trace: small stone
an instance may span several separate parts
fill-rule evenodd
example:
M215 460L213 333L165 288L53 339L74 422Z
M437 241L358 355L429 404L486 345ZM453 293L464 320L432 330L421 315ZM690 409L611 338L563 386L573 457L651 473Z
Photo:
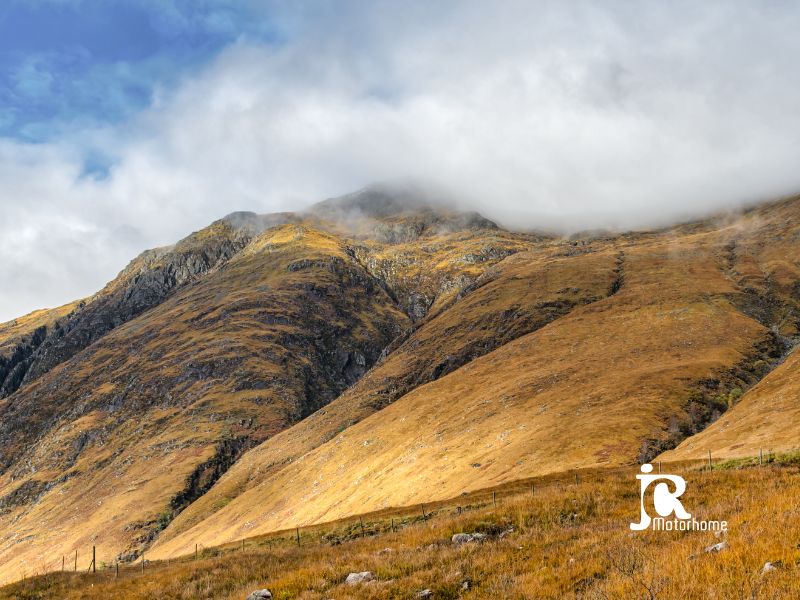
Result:
M778 565L774 563L767 561L764 565L761 571L762 576L774 571L778 570Z
M453 535L451 539L452 543L456 545L460 545L465 543L480 542L486 539L486 534L480 533L459 533Z
M355 585L371 581L375 579L374 575L368 571L363 572L354 572L349 574L344 582L348 585Z
M420 591L414 596L417 598L429 598L433 596L433 593L431 589L424 589Z
M273 597L271 592L265 588L261 590L254 591L248 596L247 596L246 600L272 600Z
M726 540L721 542L705 548L705 553L717 553L728 548L728 544Z
M461 587L462 591L468 591L471 587L471 579L467 579L462 582L462 583Z

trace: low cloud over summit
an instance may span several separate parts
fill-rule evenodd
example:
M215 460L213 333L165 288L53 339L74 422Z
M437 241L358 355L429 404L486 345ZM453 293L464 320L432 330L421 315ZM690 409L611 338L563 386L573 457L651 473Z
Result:
M800 9L784 3L672 3L658 6L549 2L462 3L447 5L376 3L247 5L213 1L205 18L181 21L182 2L149 4L140 26L157 32L148 54L118 51L105 43L90 45L91 30L68 41L72 53L87 38L81 60L104 68L86 71L85 87L56 88L63 62L48 60L59 47L24 48L28 62L15 64L15 48L0 48L6 113L0 147L0 320L94 292L142 249L169 243L236 209L268 212L299 209L377 181L418 181L442 191L506 226L556 229L566 232L589 228L634 228L662 224L796 191L800 111L800 74L793 63L800 50ZM21 115L12 100L24 92L55 96L90 89L102 94L97 77L125 81L104 91L120 95L112 116L86 114L92 102L76 102L78 114L37 104L39 112ZM40 2L37 11L66 11L62 2ZM180 34L197 41L195 45L166 44ZM136 87L136 103L125 105L125 90ZM100 3L79 3L88 16ZM9 127L11 117L26 129ZM37 130L35 142L23 133Z

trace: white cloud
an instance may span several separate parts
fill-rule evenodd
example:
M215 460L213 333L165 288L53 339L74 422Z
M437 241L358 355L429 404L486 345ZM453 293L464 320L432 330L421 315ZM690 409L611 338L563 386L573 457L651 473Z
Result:
M492 217L512 223L574 230L591 227L637 227L702 213L796 189L800 125L800 72L794 67L800 48L798 9L782 3L618 3L474 3L337 3L327 6L330 16L294 3L283 17L291 36L281 48L238 42L173 93L159 95L152 107L125 125L37 147L4 142L0 148L0 321L42 305L54 305L96 290L142 248L170 242L235 209L269 211L295 208L381 180L416 178L443 186ZM82 179L79 151L90 141L118 158L107 180Z

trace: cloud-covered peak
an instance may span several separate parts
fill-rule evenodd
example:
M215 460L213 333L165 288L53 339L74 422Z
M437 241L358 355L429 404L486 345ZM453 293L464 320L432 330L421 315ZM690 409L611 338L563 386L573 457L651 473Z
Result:
M59 121L58 133L35 145L14 138L0 139L0 321L39 306L58 304L96 290L144 247L168 244L230 212L244 209L260 213L303 210L319 200L346 194L375 181L413 181L507 226L564 230L653 226L796 190L800 121L800 73L794 64L800 49L800 10L787 3L754 4L746 2L642 4L572 2L348 3L203 3L209 14L177 1L139 4L163 8L151 25L159 38L181 41L189 30L223 42L200 47L192 66L167 86L151 85L159 78L145 73L147 99L117 119ZM36 53L22 50L22 58L33 62L25 77L24 92L58 100L58 83L37 70ZM108 90L97 111L115 94L117 78L106 73L99 61L95 88ZM0 114L0 129L17 116L7 109ZM87 0L82 18L89 20L97 4ZM157 47L150 55L157 62L166 55Z

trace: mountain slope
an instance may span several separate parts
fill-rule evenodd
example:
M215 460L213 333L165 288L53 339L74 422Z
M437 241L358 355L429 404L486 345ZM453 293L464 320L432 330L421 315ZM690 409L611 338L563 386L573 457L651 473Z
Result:
M611 254L583 254L576 260L559 244L516 254L501 261L463 292L464 296L452 310L444 309L423 323L405 339L398 340L389 347L387 356L358 382L328 406L248 453L205 495L181 514L162 536L162 540L170 538L224 506L239 493L263 482L292 461L327 442L341 431L375 413L417 387L446 375L467 363L525 334L540 328L569 311L607 296L616 276L616 260ZM572 287L562 287L568 279Z
M0 398L9 395L20 386L34 358L36 351L51 331L60 327L60 323L80 305L80 300L58 308L39 310L9 322L0 325Z
M763 298L762 308L751 312L771 315L773 330L783 339L788 357L757 385L743 394L738 392L728 399L731 409L707 429L687 439L675 449L664 453L662 460L706 459L709 451L717 458L756 456L761 451L797 450L800 445L800 370L800 355L793 349L798 341L800 286L800 226L796 201L788 200L766 208L753 211L746 219L747 226L731 249L732 274L747 287L751 294Z
M195 544L214 544L294 525L314 523L388 506L433 501L495 484L572 468L630 464L688 444L746 413L751 398L775 396L771 381L791 383L800 311L800 201L794 198L722 218L650 232L560 239L505 231L486 219L377 187L296 212L274 215L234 213L171 248L145 253L102 291L82 304L0 329L7 349L28 343L33 352L21 385L0 401L0 580L8 580L96 544L103 559L174 556L193 550ZM790 423L785 424L782 440L799 439ZM26 342L42 322L48 334Z
M765 455L769 452L797 450L800 445L800 367L800 355L793 353L788 360L740 398L733 407L707 429L687 439L675 449L662 454L660 458L667 461L678 460L706 459L710 451L714 459L758 456L762 450Z
M150 309L107 332L78 353L30 381L0 403L0 578L12 578L52 557L95 545L103 556L136 557L174 516L201 495L248 447L271 436L325 405L358 379L376 361L386 346L413 323L396 297L407 292L426 299L420 306L426 311L439 295L447 296L492 264L442 260L447 248L474 254L487 244L481 227L439 235L417 232L416 244L395 251L367 238L352 244L317 227L315 218L292 216L278 219L291 224L277 225L267 217L266 232L257 234L230 258L192 279ZM526 238L509 234L499 241L503 256L527 244ZM432 241L443 246L443 254L435 256L423 248ZM424 221L449 222L448 216L429 213ZM361 259L387 275L386 280L371 274Z
M177 289L230 258L245 246L256 232L255 223L240 221L234 227L229 220L221 220L204 229L189 236L174 246L148 250L132 261L117 277L91 298L71 305L69 311L62 311L57 322L52 323L50 327L40 331L40 335L28 341L24 353L16 352L17 356L24 356L24 360L9 359L7 369L0 368L0 397L7 396L67 360L116 327L157 305Z
M758 245L766 232L749 228L755 218L770 217L769 232L782 217L774 206L770 211L721 224L713 222L650 234L589 242L559 258L559 246L518 254L500 263L486 279L501 282L499 290L479 285L456 304L436 314L335 403L250 452L202 499L174 522L157 541L153 555L163 557L186 552L195 543L214 544L293 525L314 523L387 506L433 501L481 487L569 468L623 464L649 459L715 420L728 407L723 398L758 381L787 349L782 338L794 334L797 314L792 296L770 279L766 285L754 258L745 251L733 258L731 247L749 240ZM514 325L513 310L504 319L491 311L497 293L506 293L532 314L552 280L557 294L573 281L577 304L515 336L503 339L504 325ZM501 339L471 362L459 359L464 348L486 342L479 332L482 324ZM551 281L542 267L562 261L565 268L555 270ZM525 295L513 282L536 286L536 293Z

